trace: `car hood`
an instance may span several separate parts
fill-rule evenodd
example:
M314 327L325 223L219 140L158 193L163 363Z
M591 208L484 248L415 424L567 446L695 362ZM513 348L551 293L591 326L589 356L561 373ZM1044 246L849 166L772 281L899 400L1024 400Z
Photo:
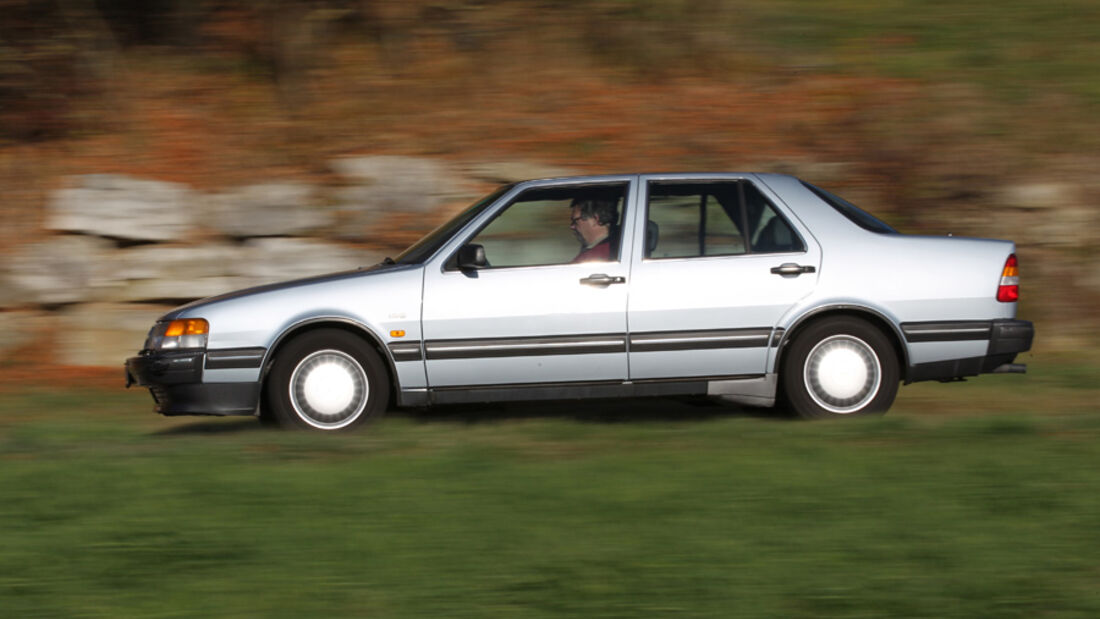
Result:
M411 265L379 263L371 266L263 285L247 288L197 300L175 308L163 316L161 320L171 320L186 315L192 315L198 310L230 301L298 288L336 282L347 279L369 277L376 275L419 268L420 265Z

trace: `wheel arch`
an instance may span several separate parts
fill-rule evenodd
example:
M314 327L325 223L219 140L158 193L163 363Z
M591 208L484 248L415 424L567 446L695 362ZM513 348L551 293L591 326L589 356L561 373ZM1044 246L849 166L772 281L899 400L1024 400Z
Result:
M333 317L311 319L295 324L283 331L275 340L267 351L262 367L260 378L261 394L266 393L265 385L272 366L279 352L287 343L308 332L329 328L345 331L350 335L358 337L367 342L384 361L391 393L397 393L399 389L397 382L397 374L394 362L379 336L366 326L360 323L349 319Z
M778 344L772 366L775 372L779 372L783 357L790 343L806 328L823 320L836 317L850 317L862 319L881 331L891 343L898 360L901 373L904 378L908 373L909 363L908 352L900 327L882 313L867 307L847 304L821 307L807 312L794 321L783 333Z

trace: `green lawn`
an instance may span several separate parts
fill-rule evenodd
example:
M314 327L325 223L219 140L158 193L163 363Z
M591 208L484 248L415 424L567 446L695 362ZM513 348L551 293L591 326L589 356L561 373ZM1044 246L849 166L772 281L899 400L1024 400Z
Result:
M591 12L593 4L602 28L594 30L593 49L620 52L613 60L622 65L637 64L651 71L678 67L723 66L734 72L753 62L809 72L869 74L919 80L949 90L961 84L977 84L1010 105L1039 102L1042 106L1065 105L1068 96L1094 111L1100 100L1100 38L1096 35L1100 6L1095 0L1000 0L996 2L959 2L955 0L778 0L738 2L700 2L696 0L603 0L582 5L582 11ZM609 47L609 31L627 40Z
M765 616L1080 617L1100 615L1100 424L1094 366L1060 362L1043 368L1030 358L1033 374L904 387L897 406L886 418L832 423L790 422L713 406L668 401L453 408L429 413L395 414L358 435L323 436L267 430L248 419L156 418L146 393L29 389L0 398L0 608L5 616L471 616Z
M1040 99L1054 91L1075 96L1092 105L1100 103L1100 78L1095 70L1100 63L1100 38L1096 34L1100 5L1091 0L1064 0L1052 3L1041 0L1001 0L997 2L960 2L945 0L843 0L824 3L814 0L782 0L751 5L753 39L774 49L774 53L787 61L802 59L811 65L860 71L872 70L885 74L945 83L973 82L989 87L1009 100Z

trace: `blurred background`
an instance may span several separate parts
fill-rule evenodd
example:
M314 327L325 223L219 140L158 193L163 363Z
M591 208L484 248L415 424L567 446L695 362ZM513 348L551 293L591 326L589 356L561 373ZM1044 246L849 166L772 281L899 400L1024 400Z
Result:
M674 170L790 172L833 191L873 212L904 232L1009 238L1019 243L1023 288L1020 316L1040 323L1035 353L1090 348L1097 324L1100 170L1100 5L1091 0L967 3L920 0L406 0L0 0L0 213L0 356L24 355L51 337L60 365L113 366L139 346L152 319L174 304L244 286L371 263L395 253L500 182L559 174Z
M1097 368L1100 226L1100 2L1076 0L0 0L0 549L0 608L9 617L233 616L565 617L1100 617L1100 479ZM501 182L562 174L673 170L787 172L836 192L907 232L1015 239L1023 278L1019 316L1038 322L1027 374L907 386L887 417L832 424L784 423L762 413L692 401L656 400L456 407L396 413L359 434L337 436L267 431L253 419L160 418L145 389L122 390L121 362L139 349L153 320L175 304L251 285L369 264L395 253Z

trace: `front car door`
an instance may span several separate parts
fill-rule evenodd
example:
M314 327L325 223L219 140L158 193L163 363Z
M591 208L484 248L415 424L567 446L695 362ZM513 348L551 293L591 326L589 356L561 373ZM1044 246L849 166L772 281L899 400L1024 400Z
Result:
M586 384L620 384L627 379L626 320L628 261L633 225L631 205L637 190L634 175L570 181L539 181L520 184L463 231L425 270L423 317L424 350L428 384L434 393L475 389L522 390L525 386L555 384L573 388ZM573 229L598 222L576 217L580 203L598 209L607 226L607 245L584 250ZM590 261L575 263L580 256Z
M798 221L769 198L770 191L751 176L710 177L696 175L675 177L648 176L641 178L639 216L635 225L635 234L646 234L646 243L637 242L632 260L631 299L628 313L631 380L707 377L718 379L757 376L765 374L770 345L778 341L774 328L782 316L815 286L821 259L820 247Z

